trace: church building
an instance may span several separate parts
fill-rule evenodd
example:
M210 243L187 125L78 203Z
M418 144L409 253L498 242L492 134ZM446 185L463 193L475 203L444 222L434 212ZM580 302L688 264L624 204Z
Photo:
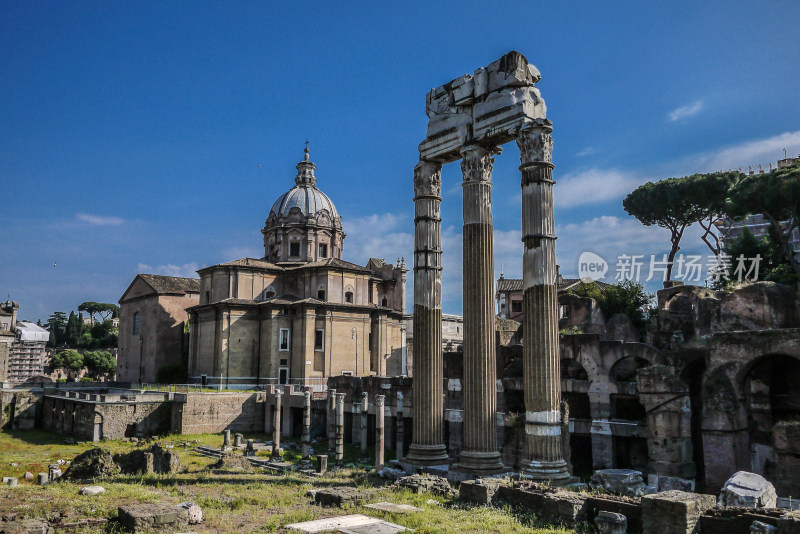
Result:
M210 385L292 383L311 385L322 384L326 377L339 375L386 376L407 374L405 310L406 267L401 259L394 266L374 257L362 266L342 260L344 238L342 220L333 203L316 185L315 168L306 147L304 160L298 163L294 186L274 202L262 230L265 253L263 259L245 258L200 269L200 303L189 308L189 381Z

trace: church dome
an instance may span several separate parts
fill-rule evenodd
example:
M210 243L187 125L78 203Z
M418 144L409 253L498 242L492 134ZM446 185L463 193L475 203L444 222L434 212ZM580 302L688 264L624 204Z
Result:
M304 216L313 216L323 210L327 210L330 217L334 220L338 218L338 213L331 199L316 187L316 179L314 175L315 165L310 161L307 147L305 151L304 160L297 165L298 173L295 179L295 186L276 200L271 209L270 213L274 213L278 218L287 217L291 209L295 207L299 208Z
M264 237L265 259L275 263L287 262L294 263L310 262L334 258L340 260L344 236L341 219L331 199L316 187L315 166L309 159L308 147L306 147L303 161L298 163L294 186L275 201L266 220L262 233Z
M291 189L276 200L271 209L271 213L275 213L276 217L286 217L294 206L299 208L304 216L312 216L322 210L327 210L331 217L338 217L337 211L333 203L328 196L321 191L314 185L298 184Z

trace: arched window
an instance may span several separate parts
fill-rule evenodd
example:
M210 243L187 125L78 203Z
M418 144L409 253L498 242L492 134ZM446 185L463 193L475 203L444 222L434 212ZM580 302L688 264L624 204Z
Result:
M271 290L268 290L265 295L265 298L271 298L275 297L275 292Z
M383 307L388 307L388 300L386 296L385 295L382 299L381 304Z
M352 291L348 291L346 292L345 293L345 302L349 303L353 303L353 293Z
M135 335L139 335L140 331L140 316L139 312L135 312L133 318L133 334Z
M325 301L326 299L326 292L324 288L319 288L318 291L318 297L317 295L318 300Z

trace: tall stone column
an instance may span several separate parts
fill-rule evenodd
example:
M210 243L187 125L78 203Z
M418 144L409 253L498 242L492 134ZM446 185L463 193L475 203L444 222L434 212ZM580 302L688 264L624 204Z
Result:
M414 168L415 216L414 288L414 360L412 390L413 398L413 441L406 458L409 463L425 466L446 464L448 457L443 441L443 366L442 353L441 228L440 206L441 202L441 164L427 161L420 161Z
M360 449L362 457L367 457L368 439L368 396L367 392L362 392L361 396L360 417Z
M404 424L403 401L403 395L401 391L397 391L396 410L396 459L399 460L403 457L404 451Z
M328 429L329 454L335 453L335 444L336 422L335 418L336 396L336 389L328 389L328 404L327 409L328 420L327 418Z
M385 398L383 395L377 395L375 401L376 432L375 449L375 469L379 471L384 468L384 439L385 435L384 431L385 417L385 410L384 406Z
M524 244L523 275L524 340L523 346L524 399L526 408L525 427L525 456L522 462L523 474L538 480L558 480L570 477L562 452L560 420L560 370L557 301L554 216L553 210L552 149L551 125L549 121L541 125L532 125L520 131L516 142L520 150L522 181L522 239Z
M274 417L272 445L272 457L280 457L281 420L281 404L282 390L275 391Z
M458 466L460 470L481 474L501 471L503 466L497 446L496 415L496 362L493 258L493 239L491 177L493 163L492 152L477 144L462 148L463 200L463 311L464 318L463 385L464 412L463 429L463 445Z
M304 391L304 411L303 422L302 445L302 460L309 460L312 452L311 437L311 391Z
M335 420L336 424L335 441L336 464L338 468L343 466L344 426L344 407L345 393L337 393L335 397Z

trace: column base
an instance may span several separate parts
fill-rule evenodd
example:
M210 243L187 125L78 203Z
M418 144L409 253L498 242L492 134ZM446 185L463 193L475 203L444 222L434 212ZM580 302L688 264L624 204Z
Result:
M403 459L404 462L420 466L437 466L447 464L449 460L448 454L444 444L430 445L416 444L412 444L407 454Z
M459 456L459 462L452 467L457 471L471 473L480 476L485 476L507 472L508 471L503 464L499 451L488 452L468 451L462 451Z
M522 462L520 473L522 477L538 481L553 480L567 480L571 478L566 462L563 460L552 462L546 462L531 460L526 460Z

